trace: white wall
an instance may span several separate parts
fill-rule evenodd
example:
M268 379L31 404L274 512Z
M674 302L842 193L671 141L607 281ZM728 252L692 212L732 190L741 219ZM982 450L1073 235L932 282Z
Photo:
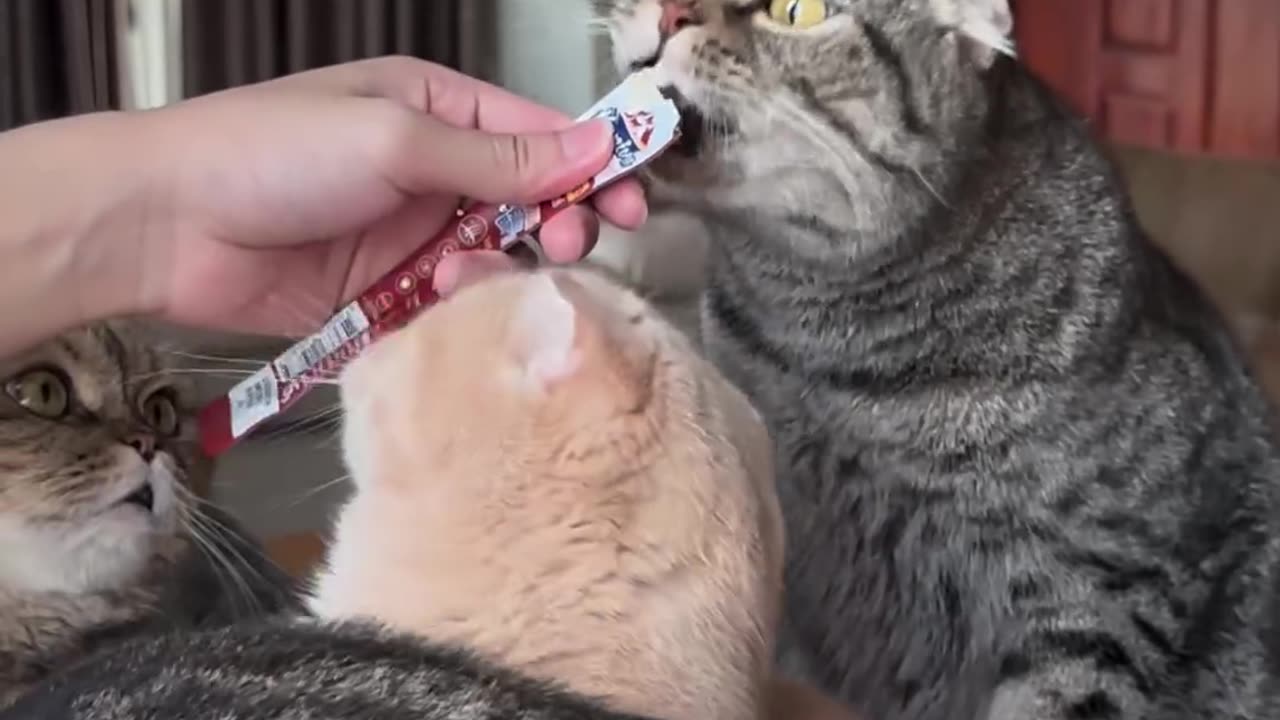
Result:
M497 0L498 19L497 46L499 50L497 81L504 86L575 116L589 107L596 99L599 88L597 80L598 72L597 35L587 26L591 15L588 0Z
M498 81L509 88L574 115L584 110L595 100L599 90L600 60L599 36L587 26L591 15L588 0L494 0L497 10ZM123 14L125 6L132 6L133 26L125 30L123 46L126 54L125 65L134 95L130 104L136 107L154 107L177 99L180 92L181 72L180 38L181 0L118 0Z
M122 85L126 89L125 106L129 108L155 108L177 100L181 92L182 61L180 44L181 32L181 0L116 0L120 18L132 17L132 25L124 26L121 45L125 60L120 64L127 76Z

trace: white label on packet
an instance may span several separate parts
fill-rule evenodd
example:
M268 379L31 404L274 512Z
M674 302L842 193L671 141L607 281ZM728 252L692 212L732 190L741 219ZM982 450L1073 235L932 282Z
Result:
M329 320L321 330L305 339L296 343L275 360L276 371L281 381L287 382L301 376L309 370L317 366L328 356L349 341L358 337L368 329L371 324L357 301L349 304Z
M277 380L271 366L265 366L233 387L229 393L231 435L238 439L254 426L280 411Z
M600 187L631 171L634 166L646 162L679 133L680 116L673 103L663 95L659 84L654 77L656 71L646 70L632 74L583 114L578 120L601 119L607 120L613 125L615 144L613 156L605 169L596 176L595 186Z

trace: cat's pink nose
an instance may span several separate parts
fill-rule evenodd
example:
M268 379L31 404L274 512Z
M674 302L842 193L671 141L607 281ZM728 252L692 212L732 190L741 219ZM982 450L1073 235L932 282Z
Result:
M659 25L660 34L664 38L670 37L680 30L689 26L701 24L703 20L701 14L696 5L697 0L660 0L662 13Z
M150 463L155 456L156 448L156 443L155 438L150 435L141 433L131 435L125 439L125 443L136 451L142 458L145 462Z

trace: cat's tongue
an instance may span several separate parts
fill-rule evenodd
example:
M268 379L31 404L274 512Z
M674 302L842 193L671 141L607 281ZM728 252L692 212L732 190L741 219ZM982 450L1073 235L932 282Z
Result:
M664 96L650 71L642 71L627 78L579 119L609 119L615 132L614 153L609 165L592 179L560 197L535 205L475 205L459 213L450 225L340 311L320 331L298 343L202 410L199 421L202 448L211 458L221 454L260 425L290 408L317 382L330 380L375 339L400 327L438 300L433 290L433 273L439 261L449 253L473 250L507 250L530 238L549 218L582 201L604 187L640 169L676 142L680 133L680 112L674 102Z

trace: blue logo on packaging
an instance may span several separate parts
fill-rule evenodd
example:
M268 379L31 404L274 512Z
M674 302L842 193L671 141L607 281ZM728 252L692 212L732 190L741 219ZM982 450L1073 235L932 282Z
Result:
M625 118L616 108L605 108L598 116L609 120L612 124L614 136L614 156L621 168L626 168L635 164L640 148L632 136Z
M502 236L507 237L517 235L525 230L526 212L524 207L520 205L511 205L503 207L501 212L495 220Z

